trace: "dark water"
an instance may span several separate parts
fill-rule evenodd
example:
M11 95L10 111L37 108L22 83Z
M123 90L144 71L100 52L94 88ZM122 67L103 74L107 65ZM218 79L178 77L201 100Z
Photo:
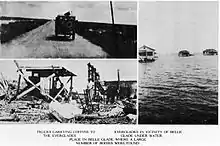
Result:
M197 55L185 58L174 55L160 56L158 60L152 63L147 63L143 64L139 63L139 123L142 124L217 124L218 122L218 56L204 56L201 54L197 54Z

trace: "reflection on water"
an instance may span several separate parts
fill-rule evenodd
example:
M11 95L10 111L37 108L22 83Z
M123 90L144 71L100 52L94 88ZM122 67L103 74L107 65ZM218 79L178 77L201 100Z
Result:
M158 60L152 63L143 64L139 63L139 123L142 124L217 124L218 122L218 60L217 56L205 56L198 54L190 57L179 57L176 55L161 56Z

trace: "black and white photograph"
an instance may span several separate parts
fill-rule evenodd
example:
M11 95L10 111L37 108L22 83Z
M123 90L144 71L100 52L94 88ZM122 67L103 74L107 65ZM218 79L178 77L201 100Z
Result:
M0 14L1 12L0 21L1 25L0 30L1 30L0 37L1 41L0 48L0 58L137 58L137 1L56 1L0 1Z
M139 72L139 78L138 82L139 94L138 100L139 104L139 124L201 124L218 125L218 1L169 1L157 2L139 2L139 44L138 48Z
M13 146L80 146L84 145L89 146L128 146L219 146L220 127L219 122L220 117L218 92L219 88L219 66L218 59L219 45L219 0L206 1L172 0L103 0L99 1L89 0L0 0L0 135L1 139L0 145Z
M41 124L63 123L84 124L136 124L137 118L137 65L136 60L63 60L58 61L56 60L0 60L0 123Z

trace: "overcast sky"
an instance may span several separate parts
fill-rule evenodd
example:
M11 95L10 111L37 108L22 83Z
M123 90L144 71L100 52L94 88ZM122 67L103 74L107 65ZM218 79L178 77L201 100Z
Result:
M155 48L158 53L163 54L176 53L182 49L187 49L193 53L200 52L207 48L212 48L217 49L218 37L218 2L192 2L188 1L182 2L171 1L169 2L140 2L139 25L139 46L146 45Z
M1 15L10 16L42 18L50 18L54 19L58 14L63 14L63 13L68 11L72 11L72 14L79 20L100 22L111 23L110 6L109 1L85 1L53 2L2 2L1 0L0 5L0 11ZM137 3L135 2L113 2L114 14L116 23L129 24L136 24L137 22Z
M54 60L47 59L49 60L20 60L16 61L18 62L20 66L51 66L51 65L64 67L78 76L74 78L74 83L75 89L79 92L83 92L83 89L85 89L87 84L88 71L87 64L89 62L96 67L97 71L100 75L100 77L102 81L107 80L117 80L117 69L121 70L120 71L120 79L123 80L137 80L137 62L134 60L83 60L85 59L79 60ZM2 72L5 77L6 78L12 80L17 80L18 79L18 75L16 71L17 69L13 60L0 60L0 73Z

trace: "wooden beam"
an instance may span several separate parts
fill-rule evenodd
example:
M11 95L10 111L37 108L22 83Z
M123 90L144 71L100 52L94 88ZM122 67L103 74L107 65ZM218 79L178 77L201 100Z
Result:
M40 91L42 90L38 88L40 87L37 87L42 83L40 82L35 85L36 84L33 85L34 84L30 82L32 81L29 82L34 86L32 86L32 87L23 92L19 95L18 94L17 98L20 98L28 93L36 88L40 90ZM54 75L53 73L52 75L46 78L47 79L49 79L53 77ZM21 76L21 75L20 74L20 76ZM24 76L23 75L23 77L24 77ZM28 78L28 80L29 80L29 79Z
M37 87L33 86L32 87L26 90L17 96L18 99L22 97L36 88ZM40 82L35 85L38 86L42 83Z
M59 96L62 91L63 91L70 80L71 78L65 83L65 84L62 88L57 94L54 98L55 99Z
M21 75L19 75L18 82L17 90L16 95L16 97L19 93L20 87Z
M19 71L18 73L32 85L34 87L29 88L27 92L27 90L23 92L23 94L21 95L23 96L31 91L36 88L37 89L40 91L42 91L38 86L42 83L40 82L37 84L36 85L31 81L22 73ZM49 98L56 102L58 102L54 99L52 98L54 97L52 97L48 94L45 93L44 95L48 96ZM52 75L46 78L47 79L51 78L55 76L55 74L52 74ZM18 97L19 99L21 96L20 94Z
M73 76L71 76L71 80L70 87L70 91L72 91L73 87Z
M18 72L21 72L23 75L23 72L18 63L15 59L14 62L18 69ZM25 82L27 82L27 81L24 77Z

